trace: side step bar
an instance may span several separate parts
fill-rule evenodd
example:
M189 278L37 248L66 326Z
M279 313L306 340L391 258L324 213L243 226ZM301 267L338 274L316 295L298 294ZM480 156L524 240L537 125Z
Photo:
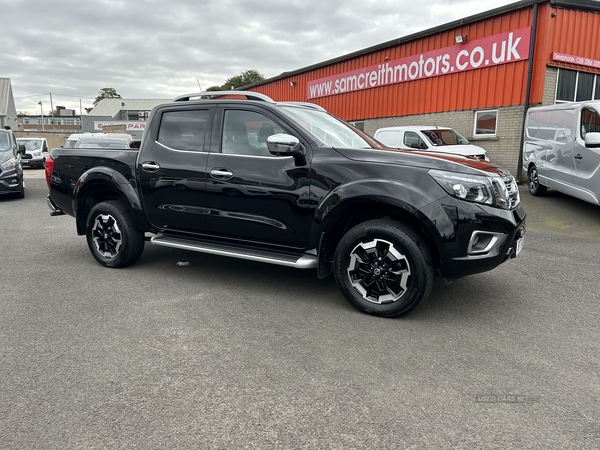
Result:
M316 255L308 254L299 254L286 252L268 251L257 249L210 242L197 239L187 239L176 236L171 236L162 234L158 234L150 240L153 244L218 255L279 265L301 269L308 269L317 268L318 263L318 259Z
M47 196L47 204L51 211L50 215L53 216L65 215L65 213L57 207L51 199L49 193Z

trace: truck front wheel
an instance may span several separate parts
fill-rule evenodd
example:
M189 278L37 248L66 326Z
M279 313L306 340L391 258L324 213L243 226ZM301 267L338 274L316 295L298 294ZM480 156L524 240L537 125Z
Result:
M434 270L430 253L422 238L410 227L399 222L387 219L376 219L359 224L347 232L339 243L336 250L334 271L337 284L348 302L357 309L363 312L379 316L394 317L408 313L422 300L428 296L433 286Z
M115 268L125 267L132 264L139 259L143 251L144 245L144 234L135 227L124 204L119 201L106 201L95 205L89 213L86 224L86 236L89 249L96 260L103 266Z

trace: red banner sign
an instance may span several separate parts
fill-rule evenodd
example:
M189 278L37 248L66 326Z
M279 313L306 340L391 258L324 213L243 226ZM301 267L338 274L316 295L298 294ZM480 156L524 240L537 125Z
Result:
M308 82L307 89L307 98L311 99L411 81L494 66L528 59L531 30L531 26L515 30L424 53L323 78Z
M555 61L570 63L595 68L600 68L600 60L596 60L579 56L570 55L556 52L553 52L552 59Z

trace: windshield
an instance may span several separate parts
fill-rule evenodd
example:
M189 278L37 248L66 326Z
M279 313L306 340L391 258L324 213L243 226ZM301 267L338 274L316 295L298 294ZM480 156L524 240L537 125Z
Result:
M24 145L27 151L29 151L38 150L42 148L42 141L38 139L24 139L20 138L16 140L19 145Z
M467 139L455 131L451 129L434 129L430 130L421 130L422 132L434 146L455 145L469 145L470 143Z
M321 146L327 147L344 148L384 148L367 135L361 132L350 125L322 111L300 107L286 106L281 107L287 113L307 132L320 142Z
M7 132L0 131L0 151L6 150L11 148L10 142L10 138Z

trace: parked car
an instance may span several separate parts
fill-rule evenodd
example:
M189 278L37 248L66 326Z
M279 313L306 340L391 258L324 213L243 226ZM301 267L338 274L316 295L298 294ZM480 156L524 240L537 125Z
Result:
M485 149L470 143L467 139L451 128L434 126L397 126L395 127L387 127L378 129L374 135L375 139L392 148L400 148L450 153L465 156L474 156L484 160L489 161Z
M260 93L239 91L216 91L186 95L152 109L140 149L53 148L45 169L49 190L48 203L53 215L67 214L75 217L77 234L85 236L92 256L104 267L124 267L134 263L143 253L146 232L154 233L153 244L303 269L315 269L320 278L333 274L343 295L356 309L370 314L391 317L407 313L431 292L436 272L449 280L489 270L518 255L523 246L525 217L516 183L510 172L479 159L439 153L389 149L367 135L312 104L277 102Z
M83 133L79 133L71 134L67 139L64 148L75 148L77 142L81 139L88 139L92 138L103 139L109 139L113 138L124 139L128 142L133 139L132 135L124 133L108 133L98 132L94 133L88 132Z
M125 149L130 148L128 141L124 139L112 138L84 138L77 141L74 148L93 148L116 149Z
M43 168L45 165L45 161L48 155L49 150L46 138L38 137L22 137L16 139L17 144L24 146L26 151L21 160L23 166Z
M15 137L10 128L0 129L0 194L10 194L17 198L24 198L25 190L21 160L22 156L26 151L24 146L17 144Z
M530 108L527 113L524 131L524 142L522 167L528 178L530 193L535 196L543 195L549 187L572 196L594 204L600 204L600 101L588 101L590 102L564 103L548 106Z

